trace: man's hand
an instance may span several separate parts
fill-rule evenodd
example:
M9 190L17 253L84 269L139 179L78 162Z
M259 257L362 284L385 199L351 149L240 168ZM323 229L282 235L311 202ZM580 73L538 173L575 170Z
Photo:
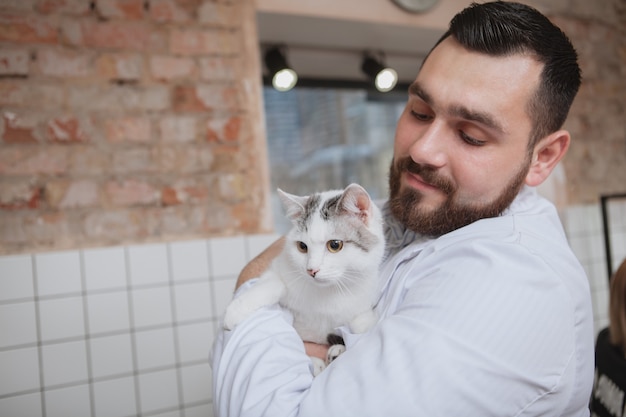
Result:
M259 277L267 269L274 258L282 251L285 242L285 238L281 237L248 263L243 269L239 275L236 285L237 289L245 282L253 278Z
M311 342L304 342L305 350L307 355L319 358L326 361L327 353L330 345L322 344L318 344Z

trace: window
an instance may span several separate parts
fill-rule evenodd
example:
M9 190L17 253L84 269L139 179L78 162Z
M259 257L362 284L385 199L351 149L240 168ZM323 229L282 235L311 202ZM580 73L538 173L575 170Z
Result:
M385 199L388 193L388 169L391 161L396 123L406 103L406 93L387 94L384 100L373 99L366 90L327 88L296 88L287 92L278 92L270 87L264 87L264 95L272 193L272 206L276 233L284 233L292 226L285 216L275 190L279 188L292 194L303 195L318 191L342 188L355 181L367 189L373 199Z

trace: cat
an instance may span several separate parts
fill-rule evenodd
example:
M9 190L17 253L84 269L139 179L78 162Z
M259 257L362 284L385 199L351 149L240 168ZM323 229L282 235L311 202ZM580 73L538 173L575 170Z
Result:
M294 320L293 325L302 340L318 343L328 343L337 327L347 325L353 333L364 333L378 321L373 309L378 283L378 269L383 257L385 242L383 231L382 214L365 189L357 184L351 184L343 190L326 191L306 196L298 196L286 193L279 189L278 193L287 216L293 224L285 239L285 246L256 284L246 292L232 300L225 311L224 328L231 329L261 307L278 303L292 312ZM318 374L346 348L341 344L333 344L329 350L326 361L311 357L314 375Z

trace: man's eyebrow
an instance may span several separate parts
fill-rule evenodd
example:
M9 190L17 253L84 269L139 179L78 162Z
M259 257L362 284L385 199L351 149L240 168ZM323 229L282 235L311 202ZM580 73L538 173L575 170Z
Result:
M497 131L504 134L506 132L503 126L490 114L485 112L472 110L465 106L461 105L454 105L446 110L452 116L479 123L489 128ZM431 95L416 81L409 86L409 94L417 96L427 104L431 106L433 105L433 100Z

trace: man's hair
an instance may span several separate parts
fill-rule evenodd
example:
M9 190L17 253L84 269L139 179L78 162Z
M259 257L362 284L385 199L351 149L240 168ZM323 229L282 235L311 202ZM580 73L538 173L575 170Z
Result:
M533 122L529 146L530 151L538 140L560 129L564 123L581 83L581 72L577 62L577 54L568 37L546 17L534 8L519 3L497 1L483 4L473 3L454 17L451 21L448 31L440 38L435 47L450 35L464 47L469 50L494 56L505 56L515 54L528 54L544 64L539 85L528 105L527 110Z
M626 354L626 258L611 278L609 304L609 334L611 343L619 348Z

